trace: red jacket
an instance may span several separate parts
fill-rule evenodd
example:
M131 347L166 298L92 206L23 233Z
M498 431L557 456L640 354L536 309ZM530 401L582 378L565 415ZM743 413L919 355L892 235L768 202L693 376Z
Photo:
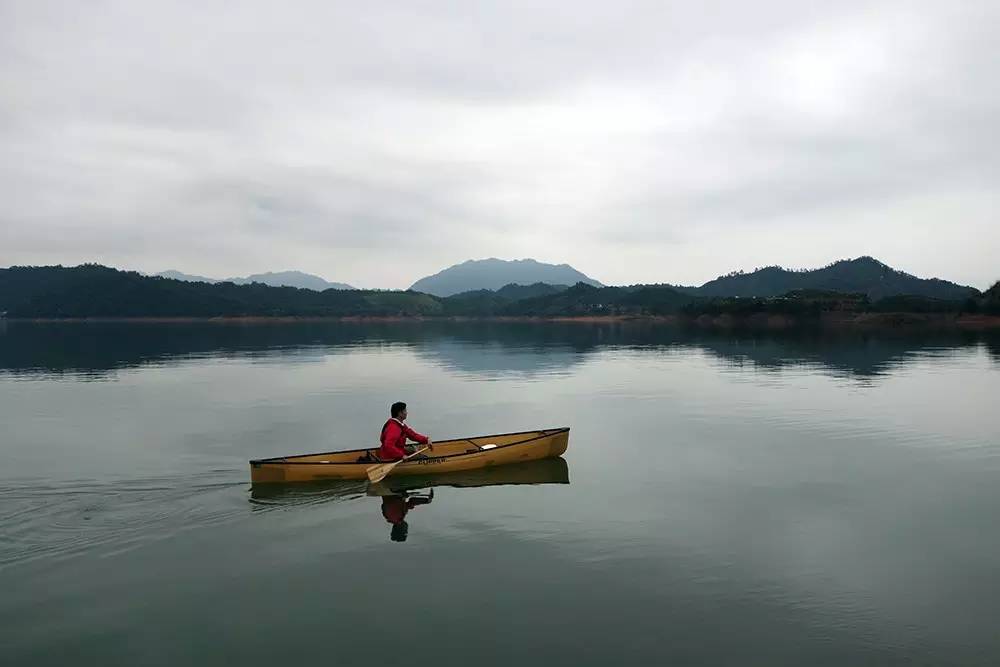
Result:
M397 495L383 496L382 505L382 512L385 519L392 524L397 524L403 521L408 511L414 508L418 503L411 499L409 500Z
M379 458L383 461L393 461L401 459L405 456L404 444L409 439L421 444L426 444L429 438L410 429L406 424L391 417L383 426L380 438L381 446L379 450Z

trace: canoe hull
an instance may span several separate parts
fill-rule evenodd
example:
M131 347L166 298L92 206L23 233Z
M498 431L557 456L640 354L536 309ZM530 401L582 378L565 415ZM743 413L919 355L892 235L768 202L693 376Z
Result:
M416 460L402 462L392 469L390 476L424 475L459 472L529 461L560 457L568 449L569 427L528 432L452 440L435 443L435 455ZM254 484L302 482L343 479L367 479L366 470L375 464L352 462L359 456L370 450L351 450L346 452L336 452L250 461L251 480ZM476 445L487 444L487 441L498 441L498 446L486 449L476 449Z

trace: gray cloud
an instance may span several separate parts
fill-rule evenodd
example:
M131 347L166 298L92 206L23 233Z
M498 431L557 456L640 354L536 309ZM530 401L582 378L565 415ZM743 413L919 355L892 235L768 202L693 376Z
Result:
M416 278L472 256L526 257L572 264L606 282L701 282L731 269L766 264L819 265L846 255L872 254L913 273L948 277L983 287L1000 276L995 260L1000 243L995 182L1000 182L1000 142L993 126L1000 115L1000 86L993 72L1000 50L990 31L1000 17L994 2L845 2L832 5L773 0L768 2L511 3L248 3L7 2L0 11L0 264L96 261L152 271L170 267L204 275L233 275L292 267L361 286L406 286Z

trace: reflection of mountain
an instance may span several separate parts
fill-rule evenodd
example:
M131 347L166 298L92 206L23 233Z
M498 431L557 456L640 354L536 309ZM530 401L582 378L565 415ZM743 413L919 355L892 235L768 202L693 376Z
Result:
M567 346L553 346L541 349L531 346L514 346L491 342L474 342L451 339L429 341L416 351L422 357L449 370L465 375L489 377L508 375L534 376L568 369L584 358Z
M804 337L788 335L779 337L737 338L724 341L700 340L697 344L719 358L737 365L751 364L759 368L777 370L804 365L817 365L839 374L870 378L882 375L917 358L923 353L931 353L938 350L975 345L978 341L976 335L920 336L876 336L855 334L832 337Z
M52 323L7 322L0 332L0 369L31 373L86 373L98 375L119 369L149 364L169 363L202 356L269 356L298 355L311 350L319 354L336 349L388 343L406 345L444 367L470 373L541 370L555 366L567 367L576 362L577 353L595 348L587 327L504 324L438 323L403 322L395 323L277 322L248 324L237 322L94 322Z
M985 341L986 348L988 353L995 362L1000 363L1000 336L987 338Z
M424 334L415 350L418 355L449 370L463 374L488 378L504 375L534 376L567 370L585 359L586 353L595 351L601 345L602 335L587 325L547 323L481 322L424 326Z
M572 368L593 353L610 348L645 350L685 347L705 350L725 361L776 369L809 363L859 377L875 377L923 352L982 344L994 358L1000 358L1000 335L983 333L880 334L812 332L742 334L685 329L642 322L627 323L427 322L373 323L315 322L239 323L235 322L155 323L47 323L7 322L0 330L0 369L22 373L84 373L100 375L120 369L148 364L166 364L201 356L266 356L301 355L308 352L320 355L339 349L388 343L407 346L416 354L452 372L487 378L509 373L526 375L547 374Z

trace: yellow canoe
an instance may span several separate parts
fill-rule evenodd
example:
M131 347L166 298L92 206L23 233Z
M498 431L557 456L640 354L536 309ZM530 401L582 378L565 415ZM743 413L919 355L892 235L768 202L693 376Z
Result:
M561 456L568 448L569 427L464 438L434 442L434 451L426 451L427 457L405 461L392 468L391 476L450 473ZM376 448L269 458L250 461L251 479L253 484L300 482L334 479L367 479L366 470L376 463L359 461L363 456L375 454Z

